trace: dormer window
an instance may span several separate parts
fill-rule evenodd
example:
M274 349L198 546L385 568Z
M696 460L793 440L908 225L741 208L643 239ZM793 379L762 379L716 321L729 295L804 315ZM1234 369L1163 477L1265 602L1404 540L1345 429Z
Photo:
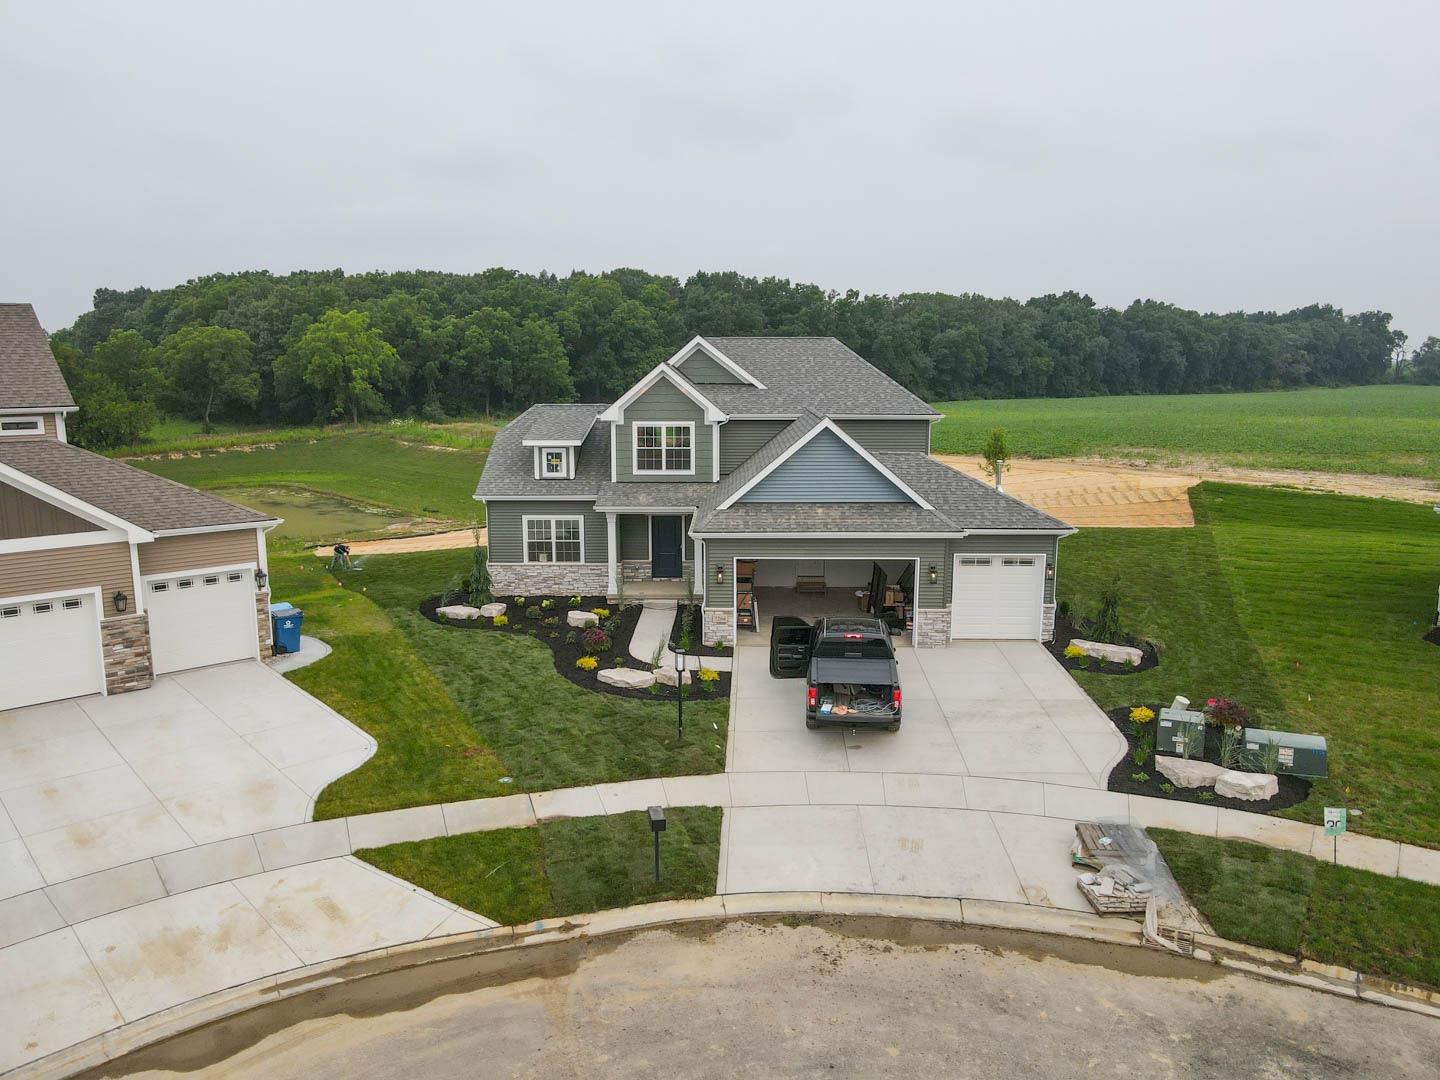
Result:
M0 418L0 436L11 436L36 435L44 433L44 426L42 416L5 416Z
M535 474L537 479L570 479L574 477L574 459L575 447L563 446L539 446L535 448Z

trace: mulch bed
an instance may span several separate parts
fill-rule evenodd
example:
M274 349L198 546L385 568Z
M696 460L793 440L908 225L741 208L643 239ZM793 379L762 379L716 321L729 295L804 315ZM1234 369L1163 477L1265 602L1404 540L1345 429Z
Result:
M1158 650L1153 642L1128 637L1113 643L1140 648L1143 656L1139 665L1132 666L1091 657L1083 663L1078 659L1066 657L1063 652L1073 639L1095 640L1074 625L1072 621L1057 614L1055 621L1054 638L1044 645L1054 658L1067 670L1116 675L1136 674L1158 666Z
M419 606L420 613L431 622L449 628L530 637L551 650L556 673L585 690L639 700L675 700L676 688L659 685L656 690L615 687L599 682L595 673L576 668L576 661L585 654L578 642L579 630L574 644L566 640L572 628L564 621L569 610L589 610L597 607L615 609L603 596L585 596L579 606L571 606L569 597L526 596L526 607L537 606L545 599L554 599L557 603L535 620L527 616L523 607L518 609L511 598L497 596L497 601L507 603L508 624L497 627L488 619L453 621L439 617L435 610L444 605L441 595L426 598ZM642 609L638 604L620 608L610 650L598 656L599 669L615 667L614 657L623 657L627 668L648 669L648 665L630 656L628 646ZM729 698L731 673L721 672L715 691L706 692L694 685L686 700L697 701ZM545 626L544 619L558 616L558 625Z
M703 614L700 606L679 604L671 630L669 643L671 650L677 650L681 629L681 618L687 607L694 613L691 631L691 643L687 654L702 657L731 657L734 649L709 646L702 644L703 632Z
M1424 635L1423 640L1433 644L1440 645L1440 625L1437 625Z
M1274 798L1263 801L1242 800L1219 796L1212 788L1184 788L1176 786L1172 792L1163 791L1160 785L1169 782L1157 769L1153 750L1144 766L1137 766L1132 756L1140 741L1131 731L1128 706L1109 710L1107 715L1127 741L1127 754L1112 770L1107 784L1108 790L1260 813L1291 807L1304 802L1309 795L1312 784L1309 779L1285 774L1278 774L1279 793ZM1220 761L1220 731L1215 725L1207 725L1204 760L1218 765ZM1154 736L1161 705L1151 704L1157 718L1145 725ZM1147 773L1150 779L1142 782L1133 779L1131 774ZM1201 793L1208 793L1209 798L1201 798Z

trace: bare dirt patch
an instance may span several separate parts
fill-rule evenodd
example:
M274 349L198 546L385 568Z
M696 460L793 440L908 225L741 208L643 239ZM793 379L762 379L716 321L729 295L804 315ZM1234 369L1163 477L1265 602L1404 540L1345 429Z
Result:
M466 528L420 535L351 542L349 546L353 556L395 554L445 550L470 547L475 543L474 529ZM310 549L319 557L329 558L333 550L333 545L325 544ZM488 546L488 529L481 526L479 542L482 546Z

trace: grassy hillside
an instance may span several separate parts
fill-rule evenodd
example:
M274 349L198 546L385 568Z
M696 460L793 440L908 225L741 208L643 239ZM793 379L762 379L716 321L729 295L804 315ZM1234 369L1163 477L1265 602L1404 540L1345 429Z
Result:
M1004 427L1017 457L1099 456L1137 458L1160 464L1200 459L1234 466L1380 474L1440 480L1440 386L1371 386L1336 390L1318 389L1271 393L947 402L934 406L947 416L934 427L933 448L938 453L974 453L992 428Z

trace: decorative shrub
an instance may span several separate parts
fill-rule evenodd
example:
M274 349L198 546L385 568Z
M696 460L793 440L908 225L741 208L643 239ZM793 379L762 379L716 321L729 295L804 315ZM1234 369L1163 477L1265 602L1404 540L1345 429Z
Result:
M1130 722L1134 725L1142 725L1150 723L1155 719L1155 715L1154 711L1144 705L1130 708L1129 715Z
M558 616L548 616L543 621L543 625L550 626L558 626L560 621Z
M1250 715L1249 708L1227 697L1209 699L1205 710L1211 723L1221 727L1236 728L1242 727L1248 722Z
M1151 778L1149 774L1143 771L1142 771L1131 774L1131 779L1139 783L1147 783Z
M514 606L518 608L523 608L526 602L526 597L517 595L512 598Z
M598 667L599 663L595 656L587 655L581 657L576 660L576 667L585 671L595 671Z
M540 602L540 607L545 610L549 610L555 608L555 600L552 598L545 598Z
M533 620L541 618L544 609L537 605L532 605L524 609L525 616Z
M582 600L581 595L574 595L569 598L569 606L573 608L578 607Z
M591 608L592 613L602 620L608 619L611 615L611 611L609 608L601 607Z
M497 627L502 627L508 624L509 620L505 614L500 614L493 617L492 624Z
M587 655L594 655L610 649L612 645L612 638L606 631L598 627L592 627L583 631L580 640L581 647Z
M575 645L578 641L578 632L574 630L571 630L566 633L564 640L567 645Z
M1064 655L1067 659L1078 660L1086 656L1086 654L1082 648L1073 644L1068 644L1064 650Z
M1154 749L1154 737L1147 732L1140 740L1139 744L1132 750L1131 756L1137 766L1143 766Z
M1159 785L1161 791L1168 795L1174 793L1175 789L1174 785L1168 782L1164 782Z
M616 656L612 658L612 666L619 668L627 667L628 658L623 656Z
M1114 642L1122 637L1119 612L1122 599L1118 577L1102 589L1100 596L1100 603L1093 623L1094 632L1101 641Z

